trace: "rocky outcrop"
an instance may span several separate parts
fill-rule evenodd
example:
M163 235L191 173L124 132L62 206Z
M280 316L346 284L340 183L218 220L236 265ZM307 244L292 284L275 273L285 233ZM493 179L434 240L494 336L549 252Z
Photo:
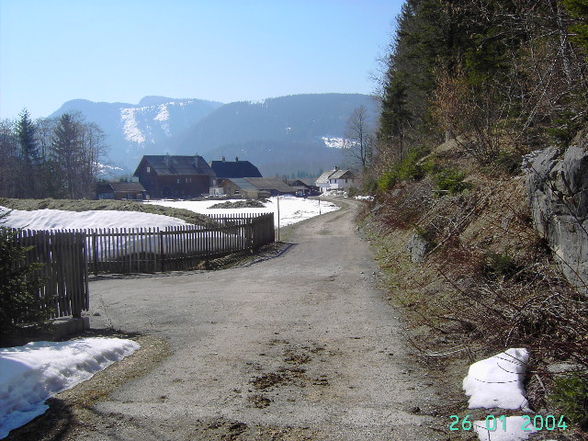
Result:
M431 250L432 246L431 242L421 235L417 233L414 233L409 241L407 245L407 249L410 254L412 262L416 263L420 263L424 262L426 257L427 253Z
M560 262L562 271L568 280L584 293L588 295L588 137L586 133L582 136L578 136L570 147L562 155L553 147L534 152L527 156L523 165L527 175L527 184L529 193L533 225L546 239Z

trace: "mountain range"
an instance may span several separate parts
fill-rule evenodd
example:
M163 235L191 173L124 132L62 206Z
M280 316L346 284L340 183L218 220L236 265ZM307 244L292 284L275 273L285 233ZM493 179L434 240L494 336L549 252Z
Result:
M219 159L223 156L233 161L234 157L250 161L258 166L264 176L301 174L316 175L323 170L345 163L346 158L341 148L345 135L348 120L354 109L363 105L368 109L368 122L375 123L379 110L377 101L371 96L359 94L306 94L271 98L256 102L235 102L226 104L198 99L178 99L156 96L146 96L138 104L95 102L79 99L66 102L49 117L58 117L64 113L79 112L90 122L97 124L105 132L109 164L123 168L125 173L132 173L143 154L199 154L209 161Z

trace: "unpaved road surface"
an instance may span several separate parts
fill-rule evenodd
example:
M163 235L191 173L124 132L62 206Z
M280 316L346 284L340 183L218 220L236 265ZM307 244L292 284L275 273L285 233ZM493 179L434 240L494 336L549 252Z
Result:
M90 284L92 312L101 314L91 319L93 327L112 325L116 329L150 335L168 340L173 353L146 375L126 383L106 399L94 404L95 424L76 428L75 439L82 440L380 440L431 440L448 438L430 428L437 421L426 413L438 399L425 373L416 366L403 339L398 313L386 300L386 294L376 288L373 274L377 269L368 245L357 236L353 220L358 203L342 201L343 209L308 221L296 227L288 240L296 245L279 257L246 267L218 271L170 276L97 281Z

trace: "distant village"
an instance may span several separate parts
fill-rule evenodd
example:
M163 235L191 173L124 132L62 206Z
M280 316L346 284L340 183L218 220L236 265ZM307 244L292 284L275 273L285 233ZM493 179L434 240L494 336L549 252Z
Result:
M313 196L332 191L343 191L358 185L356 175L350 170L336 167L324 173L316 179L301 179L285 180L275 177L263 177L256 166L249 161L236 159L228 162L224 157L220 160L212 161L210 166L202 156L168 155L144 155L132 177L113 182L98 182L96 190L96 199L131 199L135 200L171 198L176 199L185 199L205 197L227 197L256 199L279 195Z

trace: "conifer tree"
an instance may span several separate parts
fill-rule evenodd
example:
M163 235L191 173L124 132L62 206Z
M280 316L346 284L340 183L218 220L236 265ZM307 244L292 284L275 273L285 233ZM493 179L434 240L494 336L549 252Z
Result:
M20 179L21 197L34 197L38 186L38 180L40 160L38 148L35 133L35 127L26 108L19 115L16 127L16 133L19 141L21 166L20 169Z

